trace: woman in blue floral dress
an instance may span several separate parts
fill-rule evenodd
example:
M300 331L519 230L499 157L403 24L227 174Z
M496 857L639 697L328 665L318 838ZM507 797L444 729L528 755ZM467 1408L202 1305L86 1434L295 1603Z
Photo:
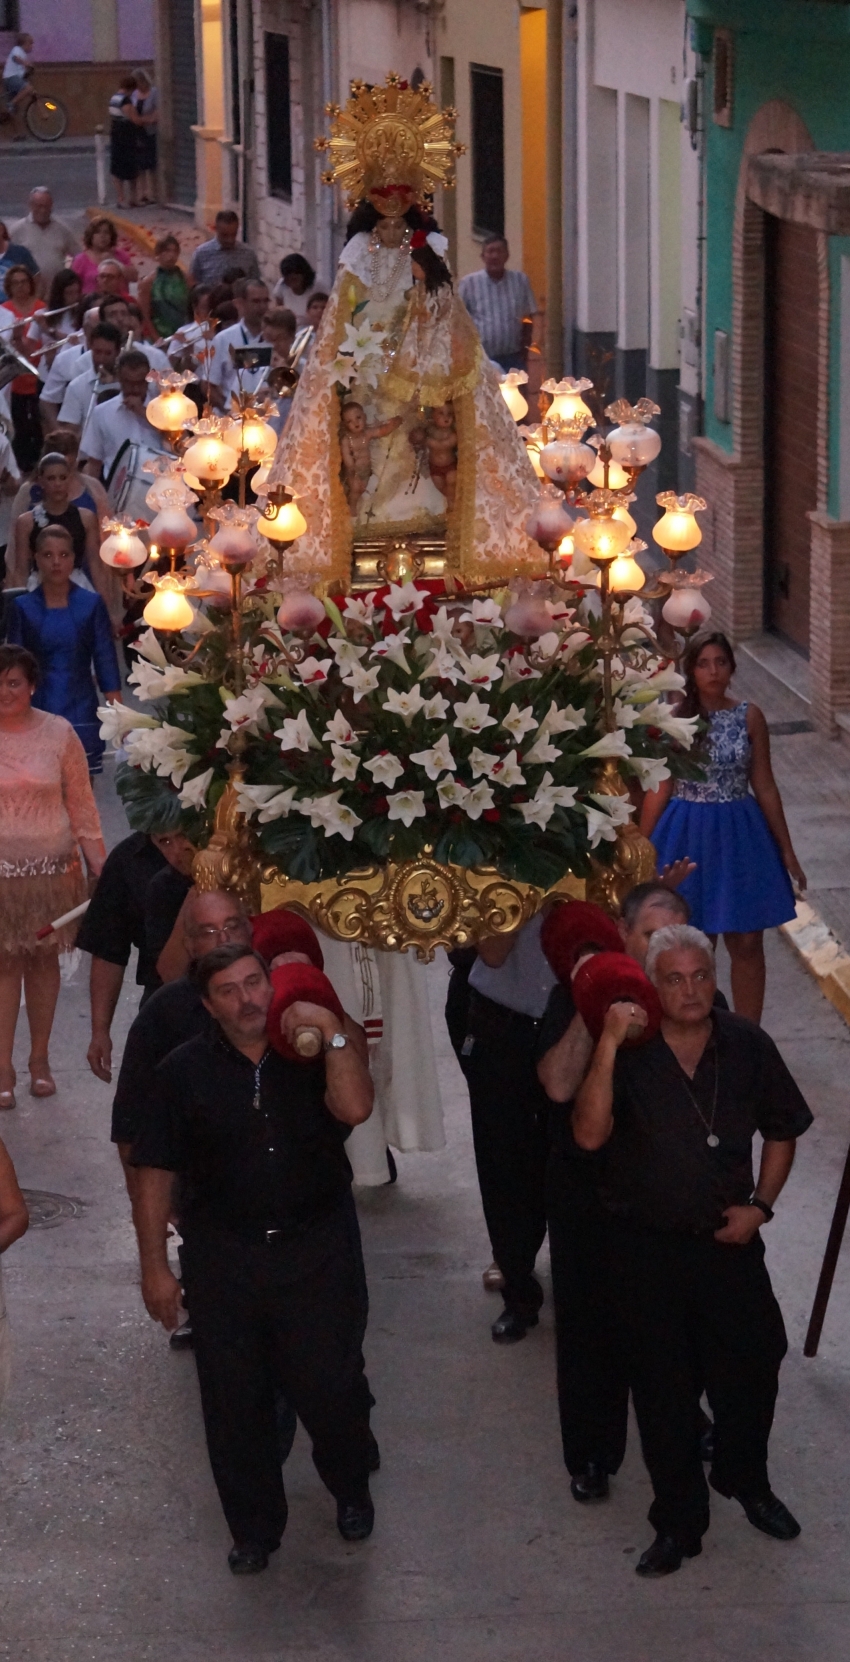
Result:
M693 639L684 656L685 691L677 714L701 716L709 725L703 744L709 758L702 781L668 781L645 798L640 826L656 847L659 867L687 857L697 865L680 889L690 906L692 923L714 938L722 934L730 956L734 1011L758 1023L764 1000L765 970L763 931L789 920L796 911L791 879L804 891L807 881L795 854L771 766L768 728L762 711L753 703L732 699L728 689L737 664L728 638L718 632L704 632Z

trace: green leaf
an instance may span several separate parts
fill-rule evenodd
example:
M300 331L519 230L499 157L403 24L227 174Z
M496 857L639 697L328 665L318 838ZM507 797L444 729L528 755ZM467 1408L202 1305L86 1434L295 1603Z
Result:
M347 633L344 621L341 613L334 601L327 596L323 597L323 603L326 613L330 618L339 634L346 639Z

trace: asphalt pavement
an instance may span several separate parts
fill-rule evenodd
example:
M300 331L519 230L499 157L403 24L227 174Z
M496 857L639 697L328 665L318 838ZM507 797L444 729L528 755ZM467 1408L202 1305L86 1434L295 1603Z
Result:
M97 203L97 193L94 140L78 139L61 140L54 144L45 144L32 140L15 143L6 137L7 129L0 130L0 218L21 218L28 210L28 194L39 185L47 185L54 195L55 211L59 217L70 218L76 230L76 216L87 207Z

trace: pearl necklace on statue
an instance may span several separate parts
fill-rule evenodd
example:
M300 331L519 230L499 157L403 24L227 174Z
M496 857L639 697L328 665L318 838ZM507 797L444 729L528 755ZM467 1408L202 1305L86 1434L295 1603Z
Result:
M406 228L389 275L382 280L378 279L382 254L392 255L392 249L386 248L377 235L377 230L371 234L368 246L370 258L370 285L374 298L380 301L386 300L394 290L410 252L411 236L410 228Z

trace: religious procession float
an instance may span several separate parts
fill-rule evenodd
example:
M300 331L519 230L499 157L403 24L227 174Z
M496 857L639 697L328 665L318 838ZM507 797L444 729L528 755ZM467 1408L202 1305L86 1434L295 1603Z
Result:
M639 792L695 770L695 721L677 716L668 696L683 684L674 664L684 636L708 617L703 573L682 571L678 559L699 543L699 498L664 495L653 535L670 566L649 581L635 556L644 549L629 509L636 480L661 449L649 401L604 407L590 380L544 381L540 425L518 426L528 412L522 371L504 375L489 361L448 272L447 244L430 213L434 190L452 183L454 114L392 74L380 89L355 83L345 109L332 107L327 180L343 189L352 218L336 281L278 442L263 391L235 393L229 415L199 414L182 389L190 376L164 375L147 412L171 452L150 462L149 525L112 520L101 557L126 573L128 590L149 597L131 681L139 709L114 704L102 712L104 734L122 751L117 783L133 828L178 827L198 844L197 882L238 888L255 908L295 903L331 938L418 956L518 927L553 893L590 894L615 912L622 892L654 871L653 852L632 823Z

